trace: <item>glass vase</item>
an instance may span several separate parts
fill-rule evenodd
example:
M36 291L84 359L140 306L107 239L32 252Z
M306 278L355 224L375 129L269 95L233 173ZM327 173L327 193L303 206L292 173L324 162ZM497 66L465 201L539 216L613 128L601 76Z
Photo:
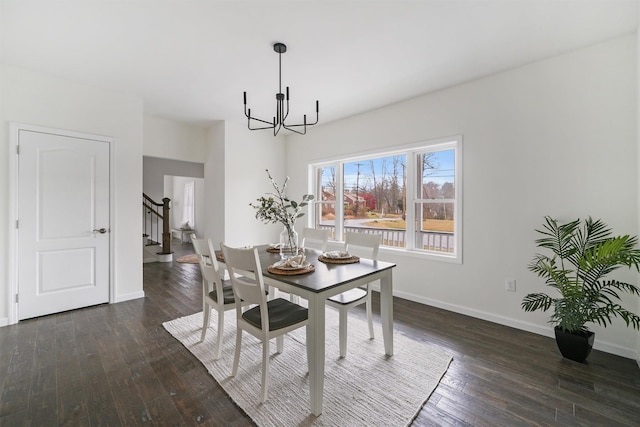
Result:
M280 234L279 243L280 255L282 260L286 260L298 254L298 234L293 226L289 227L285 226Z

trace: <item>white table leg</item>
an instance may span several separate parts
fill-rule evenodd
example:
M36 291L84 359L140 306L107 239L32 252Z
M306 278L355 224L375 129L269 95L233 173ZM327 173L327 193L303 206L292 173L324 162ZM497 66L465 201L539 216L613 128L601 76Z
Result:
M385 351L386 355L391 356L393 355L393 306L392 283L392 276L391 269L389 269L387 274L382 277L380 281L380 300L381 318Z
M324 379L325 357L325 302L324 298L315 296L308 300L309 320L306 339L307 345L307 353L309 365L310 409L311 407L311 413L317 416L321 414L323 409L323 393Z

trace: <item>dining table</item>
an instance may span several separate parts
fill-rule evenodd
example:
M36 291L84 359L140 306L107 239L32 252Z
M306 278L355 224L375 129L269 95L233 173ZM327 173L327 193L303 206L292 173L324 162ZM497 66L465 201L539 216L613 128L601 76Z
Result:
M392 269L396 266L394 263L357 257L357 261L345 263L333 263L318 250L307 248L301 249L311 267L299 274L293 274L289 271L280 271L269 267L281 260L280 254L269 245L257 246L265 284L307 300L309 321L306 331L306 339L309 369L310 410L313 415L319 416L323 410L324 373L325 369L325 302L327 298L380 279L380 316L382 327L385 355L393 356L393 297ZM224 260L218 252L218 260L224 264Z

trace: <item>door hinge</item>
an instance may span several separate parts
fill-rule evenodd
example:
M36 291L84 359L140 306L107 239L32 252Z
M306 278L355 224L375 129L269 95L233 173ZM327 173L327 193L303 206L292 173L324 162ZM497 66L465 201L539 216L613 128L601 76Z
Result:
M19 229L19 220L16 220L16 229Z
M17 145L16 148L16 154L19 155L20 153L20 149L19 147L21 146Z
M15 294L15 302L18 303L19 303L19 294Z

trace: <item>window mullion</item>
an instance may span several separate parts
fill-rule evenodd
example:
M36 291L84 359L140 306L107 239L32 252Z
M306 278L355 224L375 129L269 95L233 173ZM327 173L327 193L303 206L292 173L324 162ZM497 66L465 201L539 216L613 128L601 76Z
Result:
M336 178L335 201L335 237L337 241L343 241L344 231L344 189L343 170L344 166L343 162L338 162L336 165Z
M407 164L406 169L406 187L405 191L406 197L406 213L405 224L406 228L405 233L405 248L408 250L415 249L415 240L416 226L415 214L416 208L415 201L417 197L417 192L415 176L416 176L417 167L416 163L417 155L415 152L408 152L406 155L406 160Z
M318 218L318 209L322 210L322 193L320 173L321 168L317 167L311 167L309 171L309 184L308 188L309 194L314 195L315 199L309 206L309 213L307 221L307 226L312 228L319 223L321 218Z

